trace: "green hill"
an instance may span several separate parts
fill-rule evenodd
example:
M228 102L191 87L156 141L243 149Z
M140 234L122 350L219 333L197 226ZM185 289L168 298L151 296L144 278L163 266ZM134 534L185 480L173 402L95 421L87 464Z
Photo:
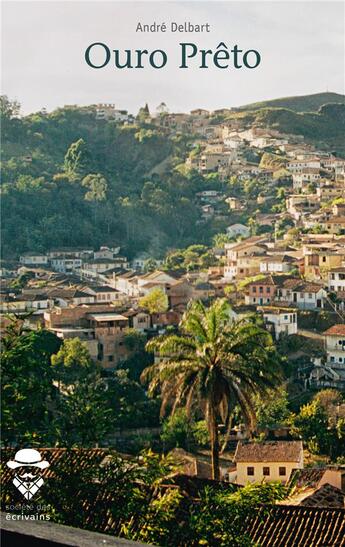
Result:
M345 103L345 95L331 92L325 92L323 93L319 93L308 95L287 97L264 101L241 106L234 110L243 111L250 111L265 108L286 108L296 112L317 112L321 106L328 103Z
M263 108L256 110L247 110L232 112L228 115L227 119L237 121L244 129L253 126L276 129L282 133L301 135L305 138L306 142L310 142L316 145L320 145L324 148L335 152L342 156L345 154L345 144L344 140L345 126L345 104L333 103L321 106L318 112L296 112L290 109L284 108Z
M172 137L151 125L137 123L130 126L120 126L111 121L97 120L94 113L87 108L60 108L49 114L36 113L20 118L13 117L4 109L2 116L1 168L2 172L2 249L4 258L12 258L23 252L33 250L41 252L54 247L67 246L91 246L95 248L101 245L120 246L123 253L130 257L145 251L154 256L161 256L167 248L188 246L201 238L203 229L197 224L199 210L194 198L196 193L203 189L204 181L200 175L183 176L171 168L164 171L161 167L176 158L181 163L189 152L188 137Z

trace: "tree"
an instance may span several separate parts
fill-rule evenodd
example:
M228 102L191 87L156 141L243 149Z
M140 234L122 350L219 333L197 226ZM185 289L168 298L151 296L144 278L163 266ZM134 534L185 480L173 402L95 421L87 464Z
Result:
M51 359L53 367L54 374L58 381L67 386L73 384L88 375L94 370L95 366L91 359L89 352L85 344L83 344L79 338L65 339L57 354L52 355Z
M155 288L150 291L146 296L142 297L139 301L139 306L146 310L150 313L157 313L166 311L168 308L168 297L161 288Z
M225 244L229 243L233 240L226 234L222 233L217 233L212 239L212 243L214 247L219 248L224 248Z
M7 96L5 95L1 95L0 98L0 111L1 117L5 119L9 119L14 118L18 116L20 111L20 104L18 101L12 100L14 101L9 100Z
M265 428L274 426L278 424L284 424L289 417L288 402L288 396L286 390L282 388L278 388L267 393L264 399L257 397L255 405L256 407L256 411L258 426Z
M67 391L61 391L57 416L55 424L59 441L66 446L80 446L84 447L93 446L103 442L105 435L112 430L113 424L111 419L112 413L112 409L109 404L106 390L107 386L105 381L101 376L100 371L94 368L94 370L84 377L70 385Z
M330 441L328 427L328 420L326 412L317 400L313 400L312 402L301 407L299 414L295 414L291 416L291 432L295 437L302 438L307 445L309 450L314 454L327 453L328 451Z
M325 389L316 394L310 403L301 407L299 414L295 414L291 416L291 431L293 435L300 437L306 442L309 449L312 453L319 454L326 454L330 456L334 459L338 456L342 455L344 451L344 421L339 410L343 400L342 394L338 391L334 389Z
M57 391L53 384L53 371L50 363L51 355L58 351L62 341L52 333L44 330L26 331L21 321L14 319L6 329L2 342L1 360L2 378L2 438L5 443L41 443L48 439L52 433L51 421L57 396Z
M83 178L82 182L82 186L88 188L88 190L85 195L85 200L94 202L98 202L105 201L106 197L106 191L107 193L108 185L106 179L100 174L90 174Z
M64 169L67 174L74 178L86 173L90 162L90 154L86 142L81 138L75 142L71 144L66 153L64 160Z
M183 408L179 409L164 422L162 428L161 438L166 449L177 447L180 448L188 449L192 438L192 426L190 417L188 417L186 412Z
M184 402L188 415L194 403L198 404L206 417L210 436L213 479L220 479L218 430L219 418L227 425L233 408L238 404L251 432L255 430L255 410L253 396L258 393L263 395L280 380L277 355L270 335L251 319L231 322L229 318L230 307L226 300L218 299L208 309L200 302L193 302L185 313L180 324L181 334L158 337L147 343L148 351L156 351L164 359L148 368L142 374L142 381L149 381L149 393L153 394L160 389L162 400L162 414L170 407L172 413Z
M149 259L145 260L143 268L144 273L147 273L152 272L156 270L158 265L156 260L155 260L152 258L147 258Z

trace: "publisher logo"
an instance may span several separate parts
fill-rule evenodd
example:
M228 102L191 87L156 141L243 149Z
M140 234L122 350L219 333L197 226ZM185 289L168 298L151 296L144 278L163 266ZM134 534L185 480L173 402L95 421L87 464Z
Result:
M39 452L34 449L22 449L16 452L14 460L9 460L6 465L11 469L16 469L16 472L13 481L14 486L18 489L25 498L25 499L30 500L41 487L43 485L44 481L39 471L45 469L50 465L48 461L43 460Z

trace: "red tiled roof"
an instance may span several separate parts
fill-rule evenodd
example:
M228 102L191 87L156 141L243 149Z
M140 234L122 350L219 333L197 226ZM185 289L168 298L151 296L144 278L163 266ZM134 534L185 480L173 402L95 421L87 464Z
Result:
M345 547L345 511L342 509L332 509L311 507L295 506L274 506L266 517L265 512L265 508L258 512L246 522L246 528L253 542L257 545L264 547Z
M327 336L330 335L344 335L345 337L345 324L336 324L338 325L334 325L325 331L323 334Z
M342 490L330 484L326 483L319 488L313 493L305 498L301 501L300 505L310 507L319 507L340 508L344 508L344 504L345 494Z

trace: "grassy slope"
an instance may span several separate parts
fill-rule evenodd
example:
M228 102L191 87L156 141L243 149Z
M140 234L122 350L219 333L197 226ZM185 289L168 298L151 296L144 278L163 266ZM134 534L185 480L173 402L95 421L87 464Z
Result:
M240 111L250 111L265 108L286 108L296 112L315 112L323 105L329 103L345 103L345 95L329 92L320 93L302 96L298 96L288 97L254 103L242 106L237 109Z

